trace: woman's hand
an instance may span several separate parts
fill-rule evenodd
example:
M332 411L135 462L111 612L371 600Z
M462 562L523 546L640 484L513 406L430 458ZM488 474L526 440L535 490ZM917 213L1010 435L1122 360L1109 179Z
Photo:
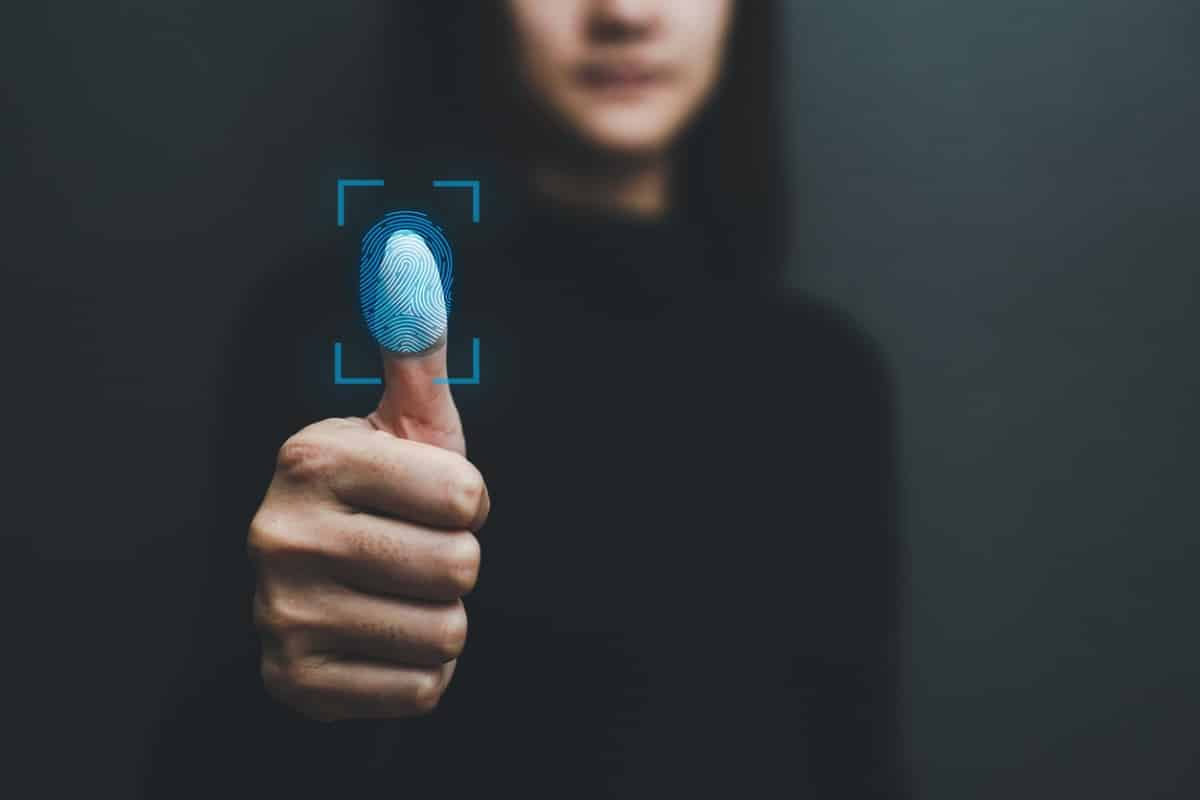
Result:
M481 474L466 458L460 422L447 385L434 383L432 378L445 375L444 341L432 352L416 356L385 356L385 392L378 409L366 418L333 418L310 425L288 439L279 451L275 475L249 528L248 549L258 571L253 615L263 642L261 668L267 690L283 703L314 719L401 717L428 713L436 707L452 676L467 636L467 618L461 598L476 585L481 551L475 534L485 522L491 503Z

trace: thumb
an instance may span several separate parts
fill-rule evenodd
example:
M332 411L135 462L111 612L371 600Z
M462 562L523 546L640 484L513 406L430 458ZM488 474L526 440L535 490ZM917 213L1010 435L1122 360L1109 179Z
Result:
M381 347L385 388L377 409L368 416L373 425L394 435L451 450L465 457L465 444L460 418L446 379L447 310L442 282L434 256L422 236L410 230L391 230L384 236L368 237L360 273L360 302L369 330Z
M374 426L402 438L421 442L453 451L465 457L466 451L460 417L448 385L443 381L447 376L446 345L444 335L440 342L427 351L418 354L396 353L383 348L383 373L385 388L377 408L368 417ZM434 382L439 377L443 382Z

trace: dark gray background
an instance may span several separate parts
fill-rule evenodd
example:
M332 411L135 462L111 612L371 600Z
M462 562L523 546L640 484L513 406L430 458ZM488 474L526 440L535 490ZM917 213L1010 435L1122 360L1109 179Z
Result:
M1195 637L1200 536L1196 510L1200 396L1197 363L1200 242L1199 8L1193 3L1116 0L981 2L974 0L914 0L902 2L788 3L790 36L787 111L807 211L798 221L796 281L850 307L890 350L899 383L911 588L911 750L923 795L932 798L1097 797L1199 797L1200 644Z
M794 281L853 310L889 351L899 386L912 640L906 672L913 766L923 798L1198 797L1200 648L1195 637L1197 399L1198 125L1196 80L1197 12L1191 3L1129 0L785 3L788 83L782 102L801 209L794 222ZM137 796L161 701L191 654L189 590L201 579L194 571L218 376L239 297L263 269L329 232L335 177L378 173L386 78L425 58L396 4L379 0L331 3L93 2L62 0L0 11L6 372L6 565L13 564L6 614L19 644L5 648L20 759L49 797L68 784L105 796Z

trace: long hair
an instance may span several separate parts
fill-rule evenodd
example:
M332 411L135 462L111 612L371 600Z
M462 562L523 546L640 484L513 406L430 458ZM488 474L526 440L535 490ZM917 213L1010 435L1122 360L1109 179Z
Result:
M721 76L711 97L682 136L674 192L680 211L705 229L714 247L720 248L722 262L733 266L739 278L779 282L784 251L784 227L792 197L780 155L781 115L776 113L778 76L776 4L767 0L737 1ZM529 148L541 146L546 121L519 88L510 19L501 0L442 0L405 15L404 23L421 29L432 48L429 102L439 123L429 129L435 133L422 146L443 162L512 176L529 166Z

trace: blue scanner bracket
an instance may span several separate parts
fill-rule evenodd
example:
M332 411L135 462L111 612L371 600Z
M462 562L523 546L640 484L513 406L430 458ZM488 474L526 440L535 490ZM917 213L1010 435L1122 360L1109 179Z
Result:
M343 375L343 350L341 341L334 341L333 346L334 365L333 376L335 385L382 385L382 377L348 377ZM381 187L385 185L383 179L369 178L371 179L337 179L337 227L345 227L345 189L351 187ZM478 223L480 216L480 180L457 180L439 179L432 182L433 188L469 188L472 192L472 223ZM472 358L473 368L471 377L459 377L433 378L434 383L456 385L476 385L480 383L480 341L478 337L472 337Z
M334 341L333 346L334 361L333 372L334 384L339 385L380 385L383 380L379 377L348 377L343 374L343 345L341 341ZM472 354L473 371L470 377L433 378L433 383L438 384L463 385L476 385L480 383L480 341L478 337L472 337Z

